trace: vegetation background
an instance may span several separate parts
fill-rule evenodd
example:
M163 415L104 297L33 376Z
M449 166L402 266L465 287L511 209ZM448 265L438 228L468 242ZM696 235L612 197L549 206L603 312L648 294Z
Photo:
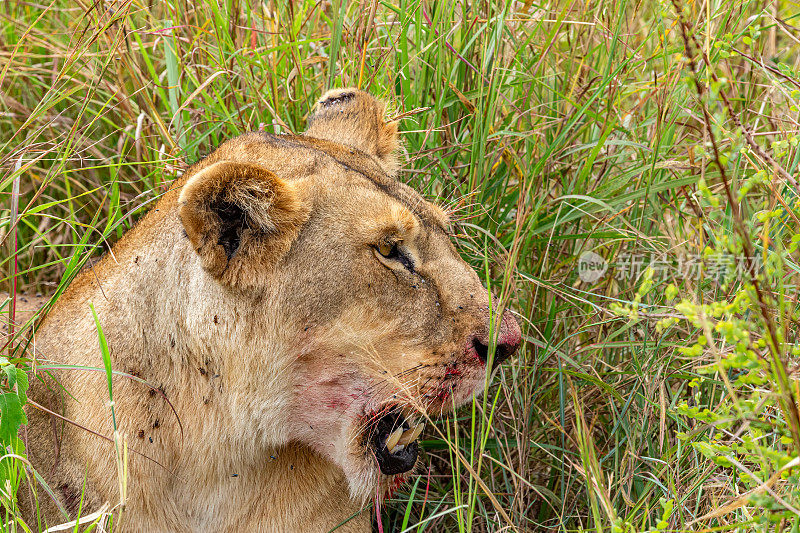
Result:
M58 294L85 262L102 254L163 192L176 174L224 140L250 130L302 132L315 99L330 87L357 86L391 102L391 115L401 119L406 160L402 179L452 210L461 251L524 323L526 347L494 376L487 394L425 434L423 463L430 468L379 511L383 531L800 531L798 305L800 5L788 0L621 0L533 2L399 0L270 1L12 0L0 4L0 282L9 293ZM14 492L19 483L35 482L16 434L31 362L24 349L25 327L3 340L0 437L7 453L0 463L0 494L9 530L25 530L14 517ZM591 250L610 267L599 279L585 268Z

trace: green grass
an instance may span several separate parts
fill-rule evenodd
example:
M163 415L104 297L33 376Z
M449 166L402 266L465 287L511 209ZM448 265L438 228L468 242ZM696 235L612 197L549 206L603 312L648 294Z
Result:
M385 531L646 531L799 530L800 486L795 470L782 470L798 454L798 255L799 207L800 12L796 3L646 1L459 3L414 0L397 2L224 2L71 2L57 0L39 5L13 1L0 6L0 280L8 291L59 294L86 261L106 250L163 192L177 172L229 138L250 130L303 132L310 107L326 88L356 85L392 102L392 115L401 117L406 160L402 179L453 211L460 251L519 315L527 341L524 350L496 374L486 395L426 433L424 463L430 468L381 510ZM630 254L645 259L635 273L616 267L595 283L577 276L578 257L588 250L619 264ZM757 287L746 279L715 280L713 266L750 254L765 264ZM685 261L706 253L705 271L698 273ZM5 394L19 393L8 369L3 382ZM1 365L25 364L9 348ZM744 296L754 303L713 311ZM3 480L20 474L4 460Z

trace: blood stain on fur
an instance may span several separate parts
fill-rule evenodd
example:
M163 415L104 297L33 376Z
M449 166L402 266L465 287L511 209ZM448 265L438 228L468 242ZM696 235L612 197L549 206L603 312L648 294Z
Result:
M58 486L58 490L62 495L64 502L64 506L70 514L74 514L77 510L80 503L80 494L73 486L63 483Z

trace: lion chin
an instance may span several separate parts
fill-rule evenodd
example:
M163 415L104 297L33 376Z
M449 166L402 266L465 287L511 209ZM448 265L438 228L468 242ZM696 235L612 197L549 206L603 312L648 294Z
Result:
M380 378L374 379L315 368L312 373L318 381L310 377L297 397L306 400L293 410L293 418L314 431L307 435L310 444L342 469L346 476L351 497L363 504L376 498L386 499L413 476L419 463L420 447L419 439L428 422L468 402L482 391L485 381L485 365L471 344L460 357L451 356L441 365L426 365L401 372L402 378L385 374ZM327 435L340 435L338 439L319 438L320 433ZM306 413L314 413L313 419ZM414 383L425 385L413 387Z
M305 135L247 134L226 142L187 169L134 228L125 234L103 259L76 277L40 324L35 337L36 359L60 363L57 386L47 374L31 381L27 443L30 461L52 489L52 497L20 494L19 507L32 524L39 515L51 526L111 504L115 531L325 531L344 523L337 531L369 531L371 520L363 502L388 497L419 468L424 424L468 401L485 386L487 373L516 352L522 337L514 315L502 309L451 243L448 214L397 179L398 126L384 118L384 104L359 89L340 89L326 93L316 104ZM74 369L103 367L94 312L102 326L116 377L112 380L117 432L111 423L105 374ZM130 450L125 468L113 442L121 435Z

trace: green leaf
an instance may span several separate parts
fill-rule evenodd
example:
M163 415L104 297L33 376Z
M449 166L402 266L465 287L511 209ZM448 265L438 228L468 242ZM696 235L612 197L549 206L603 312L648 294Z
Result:
M24 405L27 401L27 391L29 387L29 382L27 374L23 369L17 369L16 375L17 389L16 391L21 405Z
M20 426L28 422L20 401L20 397L15 392L7 392L0 395L0 440L4 447L12 442L17 436Z
M115 411L113 402L112 379L113 374L110 356L110 352L108 346L99 318L93 305L90 302L90 307L92 312L98 335L99 345L106 373L109 399L111 405L112 419L114 430L117 430Z
M8 389L13 389L16 382L16 375L17 371L16 367L12 364L6 364L2 369L5 374L7 378L8 384Z

